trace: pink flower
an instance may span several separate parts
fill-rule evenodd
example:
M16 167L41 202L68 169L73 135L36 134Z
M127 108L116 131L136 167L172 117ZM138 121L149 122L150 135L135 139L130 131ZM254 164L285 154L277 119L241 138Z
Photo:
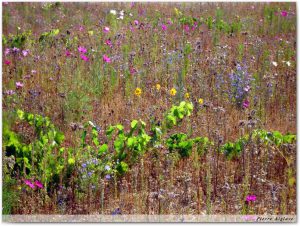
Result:
M133 32L134 31L134 27L130 26L130 31Z
M248 92L250 90L250 86L248 84L244 89L244 91Z
M41 182L37 180L36 182L35 180L35 185L40 188L43 188L44 187L42 183Z
M168 19L167 22L167 24L171 25L172 23L171 19Z
M111 39L110 41L109 39L105 41L105 44L109 46L111 48L112 48L112 44Z
M134 67L130 67L130 72L133 76L137 71Z
M139 24L139 21L138 20L134 20L134 24L137 25Z
M25 184L32 188L35 188L34 184L29 180L24 180Z
M248 108L250 106L250 102L247 100L246 99L243 103L243 107L246 108Z
M68 50L65 51L65 56L68 57L72 56L71 55L71 52Z
M256 201L256 196L254 195L248 195L246 198L247 203L248 202L252 201Z
M84 29L83 25L82 27L81 25L79 28L79 31L83 31Z
M16 88L19 89L23 88L24 84L20 82L16 82Z
M4 93L7 95L11 95L15 94L15 91L13 90L8 90Z
M87 61L85 62L89 61L89 58L83 54L80 55L80 56L82 60Z
M286 17L287 17L288 13L287 11L281 11L281 16Z
M190 29L188 25L184 25L184 28L185 32L189 32Z
M82 46L79 46L78 49L79 52L82 53L87 53L87 49Z
M10 49L8 48L6 48L4 53L5 55L6 56L10 54Z
M103 30L104 33L108 33L110 30L110 28L106 26L105 26Z
M32 75L33 74L36 74L38 72L35 70L31 70Z
M103 55L103 61L107 63L111 63L111 59L106 55Z
M13 50L13 52L17 53L21 50L19 48L15 47L11 50Z
M23 50L22 53L22 54L25 58L29 53L29 50Z
M11 61L7 60L6 60L3 62L7 65L10 65L11 63Z
M162 24L161 27L163 31L166 31L167 30L167 26L164 24Z

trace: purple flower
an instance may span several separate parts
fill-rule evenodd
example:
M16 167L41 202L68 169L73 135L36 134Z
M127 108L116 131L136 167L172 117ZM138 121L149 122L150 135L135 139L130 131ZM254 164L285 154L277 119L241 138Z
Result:
M111 179L111 176L109 174L104 177L108 180Z
M23 50L22 53L22 54L25 58L29 53L29 50Z
M104 33L108 33L110 30L110 28L106 26L105 26L103 30Z
M243 107L246 108L248 108L250 106L250 102L247 100L246 99L243 103Z
M256 201L256 196L254 195L248 195L246 198L247 203L248 202L252 201Z
M84 168L86 168L87 164L86 166L86 163L83 163L82 166Z
M14 53L17 53L21 50L19 48L15 47L12 49Z
M16 82L16 88L19 89L23 87L24 85L24 84L20 82Z
M15 94L15 91L13 90L9 90L5 91L6 96L7 95L11 95Z
M8 48L6 48L4 53L5 55L6 56L10 54L10 49Z
M82 46L79 46L78 49L79 52L82 53L87 53L87 49Z
M188 25L184 25L184 28L185 32L189 32L190 29Z
M83 31L84 29L83 25L82 27L81 25L79 28L79 31Z
M163 31L166 31L167 30L167 26L164 24L162 24L161 27Z
M106 165L105 168L105 170L109 171L111 169L109 165Z
M138 20L134 20L134 24L137 25L139 24L139 21Z

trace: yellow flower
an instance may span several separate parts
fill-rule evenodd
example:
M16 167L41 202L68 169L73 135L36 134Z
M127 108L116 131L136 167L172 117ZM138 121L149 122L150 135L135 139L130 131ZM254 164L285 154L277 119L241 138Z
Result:
M186 93L185 94L185 98L188 99L189 99L190 95L188 92Z
M170 95L173 96L175 96L177 92L175 88L172 88L170 91Z
M135 94L136 96L140 96L142 94L142 90L140 88L136 88L135 90Z
M94 32L95 31L91 30L87 32L90 34L88 35L92 36L94 33Z
M202 105L204 101L201 97L198 101L200 105Z
M156 84L156 90L159 91L161 87L161 85L160 84Z

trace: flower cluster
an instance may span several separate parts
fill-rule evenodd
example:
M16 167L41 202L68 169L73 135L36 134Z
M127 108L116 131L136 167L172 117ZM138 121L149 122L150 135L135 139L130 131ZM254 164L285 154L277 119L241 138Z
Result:
M235 72L229 75L230 82L229 91L229 97L237 106L241 108L241 107L248 108L250 103L247 99L249 95L249 93L251 89L251 83L253 80L252 76L247 72L247 68L237 64Z

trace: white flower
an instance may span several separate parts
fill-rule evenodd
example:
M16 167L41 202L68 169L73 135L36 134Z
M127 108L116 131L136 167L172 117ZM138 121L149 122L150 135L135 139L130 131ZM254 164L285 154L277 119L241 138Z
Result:
M278 63L274 61L272 63L276 68L278 65Z
M289 61L288 61L286 62L287 66L289 66L290 68L291 64Z
M129 14L132 18L133 14L132 13Z
M122 16L124 15L124 10L122 10L118 13Z
M87 122L93 127L96 127L92 121Z
M117 13L117 11L115 10L110 10L110 12L111 14L116 15Z
M118 18L116 19L120 19L123 20L124 18L124 16L122 15Z

